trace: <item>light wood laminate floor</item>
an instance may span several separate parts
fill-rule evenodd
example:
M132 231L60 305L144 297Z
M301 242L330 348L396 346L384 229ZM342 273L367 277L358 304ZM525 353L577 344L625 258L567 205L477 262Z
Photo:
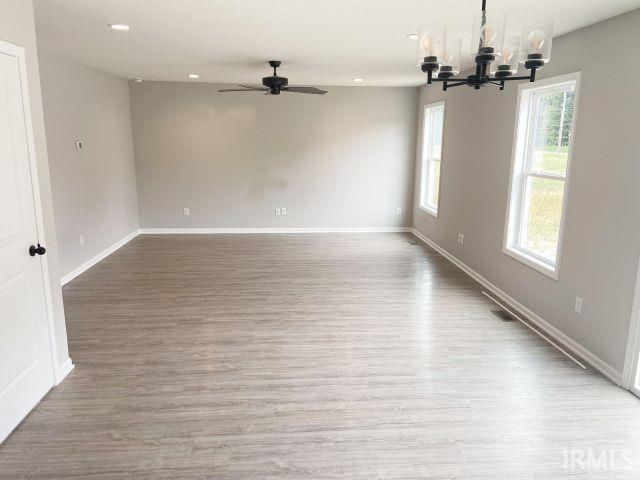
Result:
M70 350L76 368L60 386L55 387L0 448L0 477L4 479L312 479L473 479L640 478L640 401L593 371L583 371L521 325L499 320L477 284L443 258L406 234L308 234L300 235L264 235L140 236L64 288ZM589 457L611 459L594 467Z

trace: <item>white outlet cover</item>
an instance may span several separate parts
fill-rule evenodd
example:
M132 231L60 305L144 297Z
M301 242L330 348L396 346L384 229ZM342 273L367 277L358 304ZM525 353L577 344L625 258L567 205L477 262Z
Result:
M186 216L190 216L190 208L186 207L184 208L183 209L183 214Z
M583 301L581 297L576 297L575 299L574 310L576 313L581 314L582 310Z
M397 207L396 212L397 215L401 215L402 213L402 209L401 207Z
M281 210L281 214L284 216L288 215L287 214L287 209L286 207L282 207Z
M281 214L281 209L279 208L275 208L275 214L276 216L280 216Z
M76 140L75 143L75 147L78 152L84 148L84 142L81 140Z

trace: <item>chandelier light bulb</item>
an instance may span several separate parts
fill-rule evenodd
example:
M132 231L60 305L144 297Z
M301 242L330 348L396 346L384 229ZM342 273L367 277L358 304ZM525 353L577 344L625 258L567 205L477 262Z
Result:
M428 36L423 39L423 45L425 56L437 56L438 50L439 50L440 42L436 39L432 39L434 38Z
M529 34L528 38L529 48L532 53L540 53L544 44L546 40L546 36L544 32L540 30L534 30Z
M516 36L507 36L505 38L501 56L497 57L497 61L490 65L490 74L501 80L514 75L518 69L518 53L520 45L520 37Z
M448 37L445 41L446 47L442 53L442 62L437 77L441 79L454 77L460 70L460 57L461 43L462 41L460 37Z
M522 40L520 49L521 55L520 62L524 64L527 69L532 67L541 68L550 60L551 49L553 38L553 23L549 23L544 25L537 24L532 26L526 26L523 30Z
M498 30L492 24L488 23L481 28L482 44L483 47L492 47L498 34Z
M509 49L508 47L504 47L503 50L503 56L504 62L502 63L508 64L510 63L512 58L513 58L514 52Z

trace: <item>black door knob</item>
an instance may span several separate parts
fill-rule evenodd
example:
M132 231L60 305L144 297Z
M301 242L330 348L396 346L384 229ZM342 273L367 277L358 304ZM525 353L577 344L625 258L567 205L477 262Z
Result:
M44 255L46 252L46 248L42 246L41 246L38 242L37 247L33 245L30 246L29 251L30 256L40 255Z

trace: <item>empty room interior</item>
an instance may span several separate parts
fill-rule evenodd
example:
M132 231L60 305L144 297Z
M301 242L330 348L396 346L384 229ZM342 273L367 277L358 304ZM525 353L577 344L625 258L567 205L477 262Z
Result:
M213 479L640 479L640 88L640 0L579 1L575 0L405 0L393 3L358 0L293 1L203 0L0 0L0 479Z

